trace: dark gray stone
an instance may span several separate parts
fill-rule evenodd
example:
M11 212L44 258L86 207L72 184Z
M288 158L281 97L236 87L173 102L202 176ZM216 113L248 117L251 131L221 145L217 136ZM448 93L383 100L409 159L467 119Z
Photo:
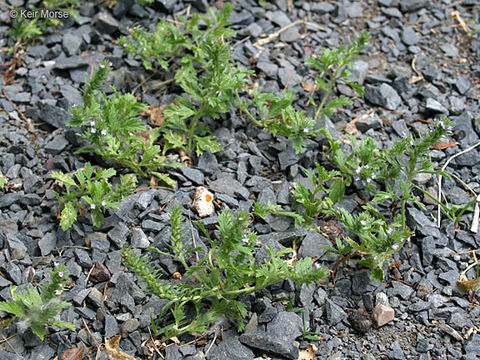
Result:
M403 360L405 359L405 355L402 349L400 343L399 345L398 341L395 341L387 352L389 359L396 360Z
M315 13L323 14L330 13L334 11L335 11L335 5L328 3L321 2L317 3L312 4L310 10Z
M281 67L278 71L278 77L282 86L290 88L295 87L295 86L300 84L303 78L297 73L293 67Z
M419 300L413 303L408 306L408 310L412 312L417 312L424 311L430 309L431 303L427 301Z
M454 84L458 91L461 95L465 94L470 88L471 86L471 82L468 76L461 76L456 80Z
M298 256L302 258L307 257L315 257L320 258L328 251L324 249L326 245L331 245L331 242L326 238L324 236L313 230L309 230L306 235L302 242L298 251Z
M298 348L288 344L285 344L281 339L273 338L264 332L257 331L255 332L245 333L239 336L239 341L248 346L252 347L274 354L282 356L289 359L297 359L299 352Z
M101 11L103 12L98 13L98 14L95 21L95 26L97 30L101 33L105 33L111 35L117 31L119 27L119 23L113 16L106 12Z
M276 64L269 62L262 61L257 63L257 69L258 69L263 72L269 77L272 78L276 78L277 73L278 71L278 67Z
M253 352L247 347L240 342L237 336L230 335L227 339L223 341L211 352L207 358L210 360L222 360L226 359L239 360L253 360L255 356Z
M246 10L243 10L239 13L232 12L228 20L232 25L243 25L245 26L250 24L254 22L254 17L251 12L250 12Z
M37 205L41 203L42 199L39 195L35 194L26 194L20 198L20 203L24 205L31 205L29 206Z
M426 99L426 106L425 104L426 109L436 113L439 113L448 114L448 111L444 106L434 99L429 97L429 98Z
M295 42L301 39L301 35L297 26L295 26L283 31L280 35L280 39L281 41L290 43Z
M64 35L62 40L62 44L64 51L68 56L72 56L77 55L80 53L82 47L83 41L81 37L71 33L68 33Z
M13 204L17 202L24 196L23 191L15 193L7 193L1 196L0 199L0 208L3 208L8 207Z
M366 85L365 90L365 98L372 103L376 105L382 106L390 110L396 110L402 101L397 92L389 85L384 83L379 86Z
M420 38L416 33L413 28L409 26L405 26L403 29L402 36L402 41L407 45L413 45L417 43L420 39Z
M347 78L351 81L354 81L360 83L362 86L368 73L369 67L369 66L368 62L360 60L356 60L352 65L350 69L351 75Z
M41 120L56 128L64 129L66 126L66 122L71 120L72 115L63 109L59 107L47 104L46 104L41 107L39 115L40 120Z
M292 22L289 18L284 12L279 10L280 11L268 12L267 11L267 15L271 20L271 22L281 27L284 27L288 25Z
M119 327L117 321L114 316L107 314L105 315L104 332L104 337L107 338L111 338L119 333Z
M142 222L141 227L146 231L150 231L157 232L161 231L165 226L165 223L152 220L148 219L147 219L143 221Z
M131 232L131 243L132 247L137 248L144 249L150 246L150 242L145 234L141 228L133 228Z
M357 311L352 311L348 316L348 320L354 329L363 334L367 332L372 326L372 322L371 317L368 313Z
M121 249L123 247L127 240L127 236L129 232L129 230L126 224L122 222L119 222L113 229L108 232L107 236L111 242L115 244L117 247Z
M39 242L39 246L42 256L45 256L50 254L52 250L56 247L57 243L56 234L52 232L48 232Z
M61 135L56 136L48 143L44 147L46 152L51 154L56 155L63 151L68 144L68 142L65 138L63 134L59 134Z
M80 56L80 55L69 57L63 57L55 59L55 63L54 68L63 70L70 69L75 69L81 67L85 68L90 66L91 64L95 64L96 60L101 60L106 56L100 53L96 53L89 56ZM43 120L47 122L49 121Z
M342 320L347 318L347 315L343 309L332 301L326 297L325 302L325 308L327 321L330 326L334 326L341 322Z
M395 296L400 296L403 300L407 300L411 296L414 291L411 287L400 282L396 281L394 282L393 283L393 287L391 290L391 294Z
M401 10L404 12L410 12L418 10L426 7L429 6L430 2L429 0L401 0L403 1L399 2Z
M156 193L155 189L150 189L152 190L143 191L141 192L135 202L135 206L142 210L146 210L149 206L152 206L152 203Z
M195 184L198 185L203 185L204 183L204 175L200 170L187 167L183 167L181 170L184 176Z
M249 200L250 194L248 190L240 184L237 180L233 178L234 177L229 175L225 175L210 183L210 190L222 192L228 195L233 196L239 195L245 200Z
M432 236L428 236L428 237L421 239L420 241L422 257L422 263L424 267L431 265L432 262L435 249L435 241L433 237Z
M279 161L281 170L286 170L288 166L290 166L298 163L300 159L301 155L300 154L296 154L294 149L292 148L288 148L288 149L279 153L278 156Z
M379 116L375 113L374 113L367 117L361 117L356 123L355 121L355 125L359 131L363 132L363 133L371 129L375 130L380 129L383 125L383 123Z
M470 338L464 345L464 349L466 353L474 354L478 356L480 356L480 335L476 333L474 333Z

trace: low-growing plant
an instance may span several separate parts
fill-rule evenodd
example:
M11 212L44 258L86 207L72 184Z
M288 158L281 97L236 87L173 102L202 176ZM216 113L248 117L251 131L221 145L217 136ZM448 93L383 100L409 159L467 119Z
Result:
M315 108L315 120L319 119L321 115L331 116L333 109L347 105L351 105L352 101L344 95L334 99L329 99L334 87L340 80L356 90L359 94L363 95L363 89L361 85L347 79L352 74L348 69L351 65L352 60L364 49L369 39L369 35L364 32L350 44L333 50L326 48L322 49L320 56L307 59L306 64L312 66L323 73L316 77L316 84L323 92L321 101L317 104L311 95L310 100Z
M4 301L0 302L0 310L13 315L11 319L2 320L1 325L6 327L18 318L17 329L25 330L28 328L42 340L44 339L46 325L56 326L66 328L75 332L75 327L72 323L60 320L53 320L65 308L71 306L71 303L62 301L62 293L68 280L69 275L64 265L58 265L55 270L50 272L50 281L44 285L40 285L38 289L27 288L25 292L17 291L17 286L10 286L11 301Z
M335 246L329 246L328 249L345 259L352 259L372 269L371 277L378 281L383 280L383 264L389 260L394 253L400 249L412 233L406 224L406 203L415 204L421 208L426 209L415 194L415 188L428 195L426 191L415 185L414 178L424 173L447 175L444 171L436 169L428 156L430 149L451 131L450 120L446 118L439 119L434 127L418 137L407 136L397 141L387 149L379 150L371 138L363 138L360 143L350 136L353 150L348 156L342 149L339 141L334 141L331 136L326 136L330 143L329 158L338 170L327 170L318 164L316 173L305 171L311 185L311 189L303 184L295 184L292 207L304 219L296 220L297 224L311 225L316 218L336 217L348 231L356 235L356 239L347 236L342 240L337 238ZM360 213L353 215L339 205L344 196L346 190L352 183L361 183L365 190L373 195L373 202L398 202L400 206L399 211L394 211L389 219L370 203L363 205ZM282 214L281 209L278 207L269 209L278 214ZM266 209L259 209L261 215Z
M33 5L29 5L29 12L37 12L37 15L33 18L26 17L21 14L23 10L19 8L13 10L17 11L17 14L13 21L13 23L7 31L8 35L15 40L15 47L10 48L10 52L15 52L18 47L21 44L35 39L44 33L48 27L56 27L61 24L61 20L52 16L40 16L42 11L46 11L50 10L64 12L68 13L68 16L76 17L78 14L74 9L80 5L76 0L43 0L38 8Z
M153 129L145 125L139 117L141 111L147 109L146 105L137 101L133 95L129 94L120 95L112 85L113 96L109 97L100 89L110 70L110 65L108 61L104 61L99 64L98 70L94 71L92 78L87 80L83 96L84 105L72 108L73 118L67 125L72 126L83 126L83 132L77 135L89 141L86 145L75 153L94 153L101 156L105 160L111 160L128 167L138 174L145 177L154 176L171 186L175 184L168 174L160 173L159 169L166 166L175 167L180 167L181 163L170 161L167 156L161 155L163 149L156 143L161 134L161 128Z
M55 196L59 202L60 221L60 225L64 231L71 227L73 223L77 220L78 213L84 215L88 209L92 216L92 221L94 226L99 227L103 224L104 218L104 213L109 209L119 209L119 202L133 191L136 185L136 176L131 174L120 176L120 184L116 186L112 186L108 179L116 175L116 169L104 169L94 170L90 163L86 163L83 169L77 170L74 177L69 174L64 174L60 172L52 171L51 175L55 179L62 182L67 192L59 193L55 192Z
M306 116L304 112L295 110L292 104L294 100L294 92L288 89L281 98L278 94L270 93L263 93L255 89L252 92L253 100L249 103L242 101L238 93L236 103L237 107L249 117L255 125L265 128L274 136L280 135L289 139L292 143L296 153L301 153L305 145L304 140L307 138L313 138L320 134L325 134L325 129L316 129L316 120ZM253 105L256 107L258 118L253 115L249 108Z
M209 128L200 121L206 116L217 120L220 115L228 112L234 103L236 90L242 87L247 75L251 73L235 65L232 60L230 46L227 40L235 34L228 26L228 18L233 6L227 2L217 13L209 8L209 17L194 14L190 20L182 19L184 26L183 31L167 20L161 19L157 25L156 33L152 33L138 27L132 30L130 37L122 37L118 42L132 55L141 57L144 66L148 71L156 64L167 70L173 66L176 83L181 86L186 95L178 97L165 110L165 149L177 148L184 149L190 154L194 151L201 155L207 148L213 153L223 149L213 136L208 136ZM198 27L200 18L206 23L206 30L202 30Z
M151 251L170 257L181 263L184 272L181 276L187 280L172 283L161 279L161 271L153 266L149 256L140 257L131 249L123 249L123 256L127 267L133 270L145 283L148 289L161 298L169 300L163 310L170 309L173 316L173 322L160 329L160 318L152 323L156 335L163 334L166 338L186 332L202 332L222 314L236 318L240 332L244 326L243 319L247 314L245 304L237 300L239 295L253 293L288 277L299 283L309 283L324 279L328 273L326 269L314 267L310 257L299 260L294 264L282 258L294 250L288 248L277 252L269 247L267 249L269 256L262 264L257 265L254 258L257 236L248 230L249 214L244 211L234 214L230 211L226 210L219 214L217 228L220 238L214 239L200 222L196 223L208 240L211 249L205 250L200 247L194 248L187 247L185 226L181 208L176 206L171 213L171 234L168 245L171 252L163 251L157 248L150 248ZM193 253L200 254L198 263L190 264L187 256ZM187 315L187 305L194 306L195 316Z

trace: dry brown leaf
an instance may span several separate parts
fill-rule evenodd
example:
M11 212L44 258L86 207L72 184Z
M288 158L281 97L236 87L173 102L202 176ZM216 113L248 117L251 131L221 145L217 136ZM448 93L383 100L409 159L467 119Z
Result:
M161 107L151 106L147 109L141 112L140 114L144 116L148 116L152 125L157 126L161 126L164 122L164 114L163 112L167 106L163 105L159 106Z
M441 142L437 144L434 144L431 148L435 149L442 150L446 148L451 147L458 145L458 142Z
M307 348L308 349L300 351L299 355L298 360L311 360L315 358L315 354L316 348L314 345L308 343Z
M302 81L302 87L305 91L309 92L313 92L319 89L318 88L315 84L306 81Z
M110 339L106 339L105 342L105 349L108 355L114 360L136 360L135 358L121 351L117 351L121 337L121 335L116 335L116 336Z
M63 354L61 359L64 360L80 360L84 359L84 352L85 348L84 344L79 346L70 348L66 350Z
M464 292L475 291L479 288L480 282L480 278L476 278L471 280L468 280L464 274L462 274L459 281L457 281L457 284L460 289Z

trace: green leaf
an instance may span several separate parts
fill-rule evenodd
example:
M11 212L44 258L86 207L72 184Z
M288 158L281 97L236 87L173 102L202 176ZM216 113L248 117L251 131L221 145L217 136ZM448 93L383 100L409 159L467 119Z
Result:
M74 206L71 202L67 202L64 208L61 213L61 218L60 225L63 231L65 231L71 227L73 223L77 220L77 213Z
M34 322L33 321L30 325L30 327L33 333L37 335L42 341L44 340L45 332L45 324Z
M381 267L377 267L371 271L370 278L378 282L382 282L384 278L384 273Z
M107 179L116 175L116 170L112 168L108 168L110 169L103 169L99 170L96 174L96 178L99 179Z
M345 187L344 180L341 178L337 179L335 179L332 183L329 189L329 196L331 200L335 203L340 202L343 198L345 191Z
M72 323L60 320L52 320L47 322L50 324L48 325L55 326L63 328L66 328L72 331L75 331L76 329L75 325Z
M66 185L67 189L70 187L75 186L77 186L73 178L68 174L64 174L60 172L54 171L52 171L51 176L55 179L62 182Z

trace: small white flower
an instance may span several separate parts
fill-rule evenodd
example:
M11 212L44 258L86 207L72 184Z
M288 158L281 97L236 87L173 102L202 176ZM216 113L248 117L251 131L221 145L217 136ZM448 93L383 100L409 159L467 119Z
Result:
M364 226L368 223L364 220L361 220L360 223L363 227Z
M94 121L90 121L90 126L94 127L96 124L96 122Z
M123 46L125 48L129 45L126 43L124 43Z
M393 229L392 228L388 228L386 232L387 232L388 235L391 235L393 233Z
M101 135L105 136L107 133L106 129L102 129L101 131Z
M304 133L308 133L309 132L309 128L305 127L307 128L304 128L303 131Z
M103 69L105 68L105 65L103 63L98 66Z
M114 66L113 65L112 61L111 63L110 61L108 65L110 66L108 67L110 67Z
M64 275L64 272L59 272L58 275L61 279Z
M104 199L101 203L102 206L106 206L107 204L107 203Z
M90 206L90 210L91 208L92 210L96 208L96 205L95 204L91 204Z
M392 249L396 251L397 249L398 251L399 245L398 243L394 243L392 246Z
M90 132L94 134L98 131L97 130L96 128L93 128L89 131L92 131Z

